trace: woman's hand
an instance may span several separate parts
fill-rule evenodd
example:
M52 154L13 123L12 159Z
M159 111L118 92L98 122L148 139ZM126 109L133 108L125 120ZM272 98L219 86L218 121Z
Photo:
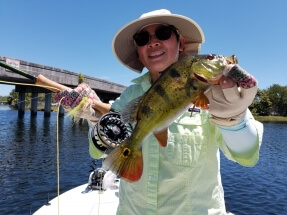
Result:
M228 69L227 74L220 79L218 84L211 87L206 93L209 100L209 110L212 116L210 120L218 125L225 126L232 126L237 124L245 117L246 111L249 105L251 105L255 97L257 90L257 83L255 79L249 74L242 69L237 65L233 65Z
M93 107L95 107L97 102L101 102L95 91L90 88L87 84L83 83L79 85L74 89L63 90L58 92L55 97L55 101L60 103L69 113L71 115L76 119L80 118L84 118L88 120L93 123L97 122L100 117L102 114Z
M83 83L79 85L74 89L64 90L60 91L56 94L55 99L56 102L60 102L61 100L61 105L62 105L66 108L73 108L77 106L82 100L83 98L87 98L89 103L93 104L94 102L95 104L95 100L100 100L95 91L90 88L87 84Z

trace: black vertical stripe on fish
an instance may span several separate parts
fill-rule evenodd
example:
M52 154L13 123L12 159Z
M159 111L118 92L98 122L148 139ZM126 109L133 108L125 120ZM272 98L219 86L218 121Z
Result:
M169 102L170 100L169 96L166 92L166 91L161 85L157 85L156 87L155 85L155 92L162 97L165 101Z
M170 76L173 78L179 78L181 76L179 72L175 69L172 69L170 72Z
M141 110L141 113L146 116L149 116L152 112L151 108L149 106L145 105L144 105Z

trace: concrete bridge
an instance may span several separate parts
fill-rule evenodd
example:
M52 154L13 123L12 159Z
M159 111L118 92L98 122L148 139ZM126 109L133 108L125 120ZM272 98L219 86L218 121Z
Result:
M20 107L18 107L18 111L19 115L24 114L25 108L25 93L31 93L33 98L31 105L31 111L33 115L37 114L38 93L45 93L45 116L49 116L51 111L51 91L40 87L32 86L26 86L21 84L31 84L34 82L32 80L10 71L0 66L0 80L10 82L15 82L20 83L15 85L15 91L19 93L19 101ZM78 84L79 78L79 74L65 70L43 65L33 63L15 59L0 56L0 61L11 65L21 70L33 75L37 77L40 74L53 81L71 88L75 88ZM122 85L104 80L88 76L84 76L84 82L88 84L98 95L102 101L107 102L116 98L123 92L126 87Z

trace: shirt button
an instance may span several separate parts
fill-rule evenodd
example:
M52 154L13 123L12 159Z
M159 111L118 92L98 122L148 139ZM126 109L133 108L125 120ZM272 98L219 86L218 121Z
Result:
M155 206L151 204L149 204L149 208L151 209L155 209Z
M155 176L151 175L150 177L149 175L149 181L155 181Z

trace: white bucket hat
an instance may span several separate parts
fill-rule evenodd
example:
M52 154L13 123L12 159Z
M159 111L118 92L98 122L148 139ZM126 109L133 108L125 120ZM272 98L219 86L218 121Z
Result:
M184 51L180 53L180 57L187 55L198 54L200 51L200 46L204 41L204 35L200 27L196 22L191 19L187 17L175 14L171 14L171 12L165 9L162 9L149 12L142 15L137 19L129 23L120 29L115 36L112 43L113 51L116 57L122 64L131 69L137 72L141 73L144 67L142 63L139 60L136 52L136 48L133 39L133 35L143 27L155 23L159 23L171 25L175 26L178 30L180 35L185 38L185 47Z

